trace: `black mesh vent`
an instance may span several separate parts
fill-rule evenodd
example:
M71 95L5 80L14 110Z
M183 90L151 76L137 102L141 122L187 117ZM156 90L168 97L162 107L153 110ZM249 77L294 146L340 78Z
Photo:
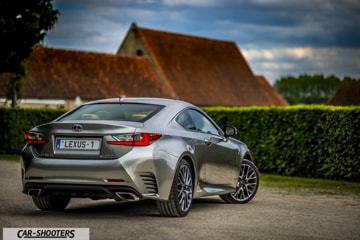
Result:
M156 179L153 173L142 173L140 176L146 187L148 191L148 193L158 193L158 189Z

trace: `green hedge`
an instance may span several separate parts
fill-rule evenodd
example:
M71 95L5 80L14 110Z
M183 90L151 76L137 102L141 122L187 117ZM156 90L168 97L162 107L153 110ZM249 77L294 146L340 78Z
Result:
M267 107L263 108L255 107L248 108L226 107L207 107L203 109L217 121L221 122L224 117L228 119L227 123L237 127L239 131L238 138L242 140L248 145L259 168L263 172L268 172L288 176L310 177L360 182L360 107L298 106L300 107Z
M311 177L360 182L360 107L332 107L318 106L312 107L303 106L299 107L204 107L203 109L218 122L224 122L223 118L227 118L227 123L236 126L239 131L237 137L242 140L248 145L261 172L266 172L289 176ZM23 133L27 130L39 124L51 121L62 114L65 110L31 109L18 109L0 108L0 122L2 126L0 138L0 154L19 154L24 144Z

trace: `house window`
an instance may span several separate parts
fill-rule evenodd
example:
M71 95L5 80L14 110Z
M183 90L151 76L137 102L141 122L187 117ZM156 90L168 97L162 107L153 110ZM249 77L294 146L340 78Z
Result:
M137 56L143 56L143 54L142 50L138 49L136 53Z

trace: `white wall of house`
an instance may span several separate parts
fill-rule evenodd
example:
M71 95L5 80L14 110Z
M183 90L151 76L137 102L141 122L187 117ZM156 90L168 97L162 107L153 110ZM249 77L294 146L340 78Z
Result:
M59 100L49 99L22 99L18 101L18 105L19 107L28 108L49 108L58 109L60 108L69 109L73 108L82 104L83 102L79 96L72 100L57 99ZM7 107L11 106L11 100L8 100L4 98L0 99L0 104L3 106Z

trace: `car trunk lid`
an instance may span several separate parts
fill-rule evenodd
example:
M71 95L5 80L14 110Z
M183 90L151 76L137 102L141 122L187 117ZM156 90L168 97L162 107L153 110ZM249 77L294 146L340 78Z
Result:
M83 158L87 159L92 158L101 159L118 158L129 152L134 146L112 145L107 144L108 141L112 141L114 140L113 136L117 136L123 134L133 134L137 128L142 127L144 123L135 122L91 121L75 121L70 122L54 122L42 125L36 128L34 128L30 131L44 135L42 137L48 141L44 144L34 144L34 149L37 154L42 157L67 158Z

